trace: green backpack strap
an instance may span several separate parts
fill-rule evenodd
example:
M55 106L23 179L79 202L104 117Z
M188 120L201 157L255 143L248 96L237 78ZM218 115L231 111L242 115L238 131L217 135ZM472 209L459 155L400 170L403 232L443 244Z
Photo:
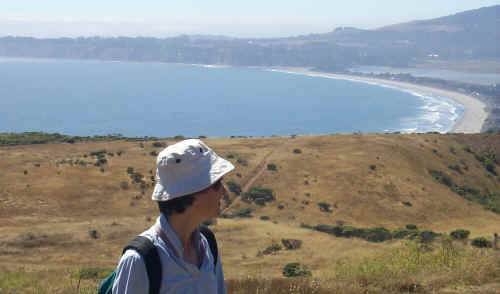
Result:
M213 256L214 258L214 268L216 267L218 259L218 248L215 236L214 234L208 227L204 226L200 226L199 229L201 234L202 233L204 235L208 242Z
M116 276L116 270L115 270L103 280L99 286L98 290L98 294L112 294L112 289Z
M160 290L162 272L161 261L155 246L149 239L143 236L137 236L131 240L123 250L122 254L126 252L129 248L135 250L142 256L145 263L149 281L149 294L158 294ZM98 290L98 294L112 294L112 289L116 276L116 269L101 283Z

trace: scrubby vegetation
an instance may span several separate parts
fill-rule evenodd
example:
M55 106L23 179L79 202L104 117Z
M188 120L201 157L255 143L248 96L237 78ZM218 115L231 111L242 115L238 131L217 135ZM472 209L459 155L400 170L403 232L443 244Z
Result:
M229 190L239 196L242 191L241 185L234 181L234 180L230 180L226 182L227 185Z
M269 202L276 200L271 189L259 187L251 187L248 191L248 192L243 193L242 199L247 202L253 202L258 205L262 206Z
M288 263L283 269L283 275L286 277L307 277L312 275L310 271L306 269L299 263Z
M487 191L481 194L481 192L475 188L463 185L464 186L457 185L450 176L443 172L437 170L429 169L428 171L430 175L434 177L436 181L444 185L448 186L451 190L469 201L477 203L483 206L485 209L490 210L496 213L500 213L500 193L495 193Z
M393 231L392 232L387 229L382 227L368 228L357 228L352 226L334 225L336 226L321 224L314 226L310 226L305 224L301 224L301 227L315 230L333 235L337 237L350 238L354 237L363 239L370 242L382 242L394 239L401 239L405 238L412 239L417 239L423 242L431 242L437 237L442 235L429 230L424 230L410 229L404 229L400 228ZM413 226L409 225L412 229Z

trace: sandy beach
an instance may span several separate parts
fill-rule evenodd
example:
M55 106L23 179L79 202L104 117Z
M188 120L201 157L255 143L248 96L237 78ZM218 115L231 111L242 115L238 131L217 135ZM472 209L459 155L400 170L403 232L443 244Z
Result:
M292 68L278 67L276 68L265 68L268 70L290 73L299 74L337 79L343 79L369 83L374 83L388 85L413 90L417 92L421 92L433 94L438 96L447 97L463 105L465 109L462 116L451 131L453 133L478 133L481 131L483 124L487 117L487 113L485 110L486 105L478 99L462 93L446 90L418 85L397 81L392 81L383 79L369 78L350 75L319 72L312 71L306 68Z

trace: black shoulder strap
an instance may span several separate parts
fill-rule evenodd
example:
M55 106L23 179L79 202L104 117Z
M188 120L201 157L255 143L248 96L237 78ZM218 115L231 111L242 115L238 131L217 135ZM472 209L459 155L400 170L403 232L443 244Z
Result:
M133 249L137 251L143 258L145 262L146 267L149 281L149 294L158 294L160 290L162 270L161 267L161 261L155 246L149 239L143 236L137 236L131 240L127 246L123 249L123 253L129 249Z
M204 226L200 226L199 228L200 232L204 235L208 242L213 256L214 258L214 268L217 264L218 258L218 248L215 236L214 234L208 227Z

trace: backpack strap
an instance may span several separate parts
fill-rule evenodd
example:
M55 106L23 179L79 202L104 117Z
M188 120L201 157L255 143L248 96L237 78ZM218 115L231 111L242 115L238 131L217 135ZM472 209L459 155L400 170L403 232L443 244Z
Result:
M199 228L200 232L204 235L208 242L213 256L214 258L214 268L216 267L218 259L218 248L215 236L213 232L206 226L200 226Z
M147 237L141 236L137 236L129 242L127 246L124 246L123 253L129 249L133 249L137 251L143 258L145 262L147 272L149 281L149 294L158 294L160 290L162 271L161 265L161 261L155 246Z

